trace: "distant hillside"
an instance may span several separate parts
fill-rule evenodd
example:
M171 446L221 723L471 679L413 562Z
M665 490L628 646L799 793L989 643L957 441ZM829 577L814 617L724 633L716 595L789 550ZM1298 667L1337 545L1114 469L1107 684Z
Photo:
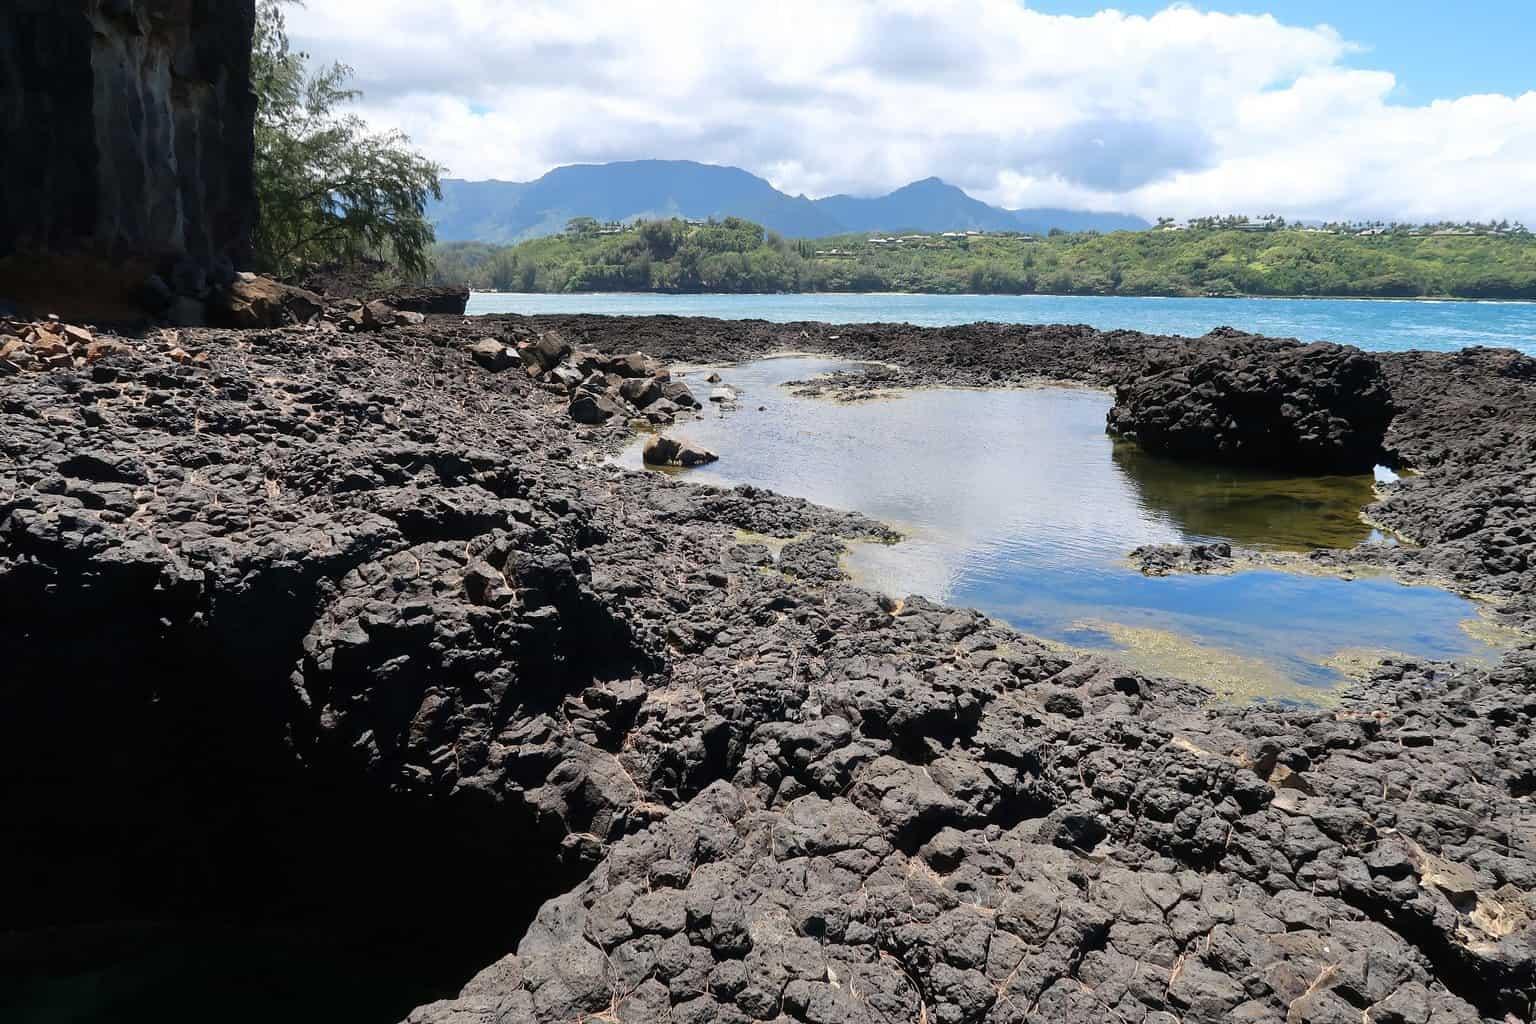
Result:
M728 217L716 223L690 224L682 220L650 221L617 231L604 231L589 223L574 231L502 247L473 242L440 244L435 251L437 281L488 289L534 292L629 291L684 292L881 292L1120 295L1279 295L1536 299L1536 236L1522 230L1477 234L1459 232L1303 230L1212 220L1183 229L1035 237L1021 234L849 233L816 240L789 240L748 221Z
M838 195L812 202L840 222L845 232L894 231L938 232L968 230L1000 232L1017 231L1044 235L1055 229L1071 232L1097 231L1144 230L1152 225L1134 215L1043 208L1010 210L988 205L934 176L908 185L882 197L866 198Z
M786 195L762 179L738 168L683 161L644 160L557 168L532 183L444 180L442 202L431 204L428 213L442 242L471 241L504 244L557 233L574 217L588 216L604 222L675 217L697 220L741 216L787 237L807 238L862 231L939 231L962 230L1049 232L1053 228L1072 231L1141 230L1150 224L1130 215L1044 209L1011 211L987 205L935 177L916 182L884 196L867 198L839 195L817 200Z
M840 223L841 232L898 231L938 232L962 230L1000 231L1023 231L1012 212L983 203L935 177L912 183L881 197L867 198L837 195L814 202Z

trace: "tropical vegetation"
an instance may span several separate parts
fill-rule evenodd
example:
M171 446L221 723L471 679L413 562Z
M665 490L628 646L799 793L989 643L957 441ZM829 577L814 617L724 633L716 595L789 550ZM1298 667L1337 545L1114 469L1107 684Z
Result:
M441 283L468 283L477 289L538 292L625 291L692 292L887 292L1130 295L1261 295L1536 299L1536 235L1511 225L1337 225L1299 228L1280 219L1210 218L1178 227L1164 220L1158 229L1136 232L1031 235L959 233L888 236L862 234L793 241L735 217L699 223L674 219L603 225L589 218L574 219L563 233L504 247L459 242L436 247L434 277Z
M444 169L411 150L408 139L399 132L372 133L363 120L343 109L361 95L347 85L353 70L339 63L310 72L307 54L290 49L282 7L288 0L259 0L252 57L252 86L257 98L254 170L260 217L254 243L258 268L281 275L294 274L307 265L353 262L361 258L384 259L412 276L428 273L434 234L425 212L428 197L441 199L440 178Z

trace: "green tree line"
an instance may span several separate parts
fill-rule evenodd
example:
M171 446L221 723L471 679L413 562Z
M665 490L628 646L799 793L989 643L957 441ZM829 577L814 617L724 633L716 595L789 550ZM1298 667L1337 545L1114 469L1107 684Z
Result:
M542 292L623 291L696 292L898 292L1176 296L1239 295L1536 299L1536 237L1524 232L1452 234L1400 229L1371 234L1291 228L1280 222L1263 230L1243 229L1235 219L1213 219L1179 230L1051 235L910 235L900 239L853 235L791 242L738 217L698 224L674 219L605 226L585 218L573 221L564 233L502 247L467 242L436 246L434 278L441 283L465 283L482 290Z
M257 0L251 70L252 89L257 98L254 175L260 215L254 242L257 269L281 275L293 275L310 266L371 259L388 261L407 276L418 277L428 274L434 233L424 211L429 198L441 198L439 179L444 169L410 149L409 139L397 132L374 133L361 118L345 109L362 95L348 85L353 70L341 63L311 70L308 55L290 48L283 8L300 0Z

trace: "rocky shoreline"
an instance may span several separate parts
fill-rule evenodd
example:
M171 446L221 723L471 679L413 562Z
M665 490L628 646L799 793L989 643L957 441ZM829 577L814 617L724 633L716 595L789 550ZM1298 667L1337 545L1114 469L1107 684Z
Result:
M1207 706L1193 685L1137 675L1104 655L1073 656L966 611L873 595L837 578L838 539L881 534L880 523L748 488L721 490L604 464L629 429L619 414L589 425L571 419L572 388L474 350L488 336L510 352L533 339L612 356L641 352L666 365L731 361L792 349L893 364L870 386L1014 386L1049 379L1110 388L1151 353L1174 362L1234 338L1174 339L1072 327L923 328L605 317L428 317L382 323L157 333L0 378L0 611L20 636L0 690L11 723L1 767L18 840L5 854L19 887L14 934L146 916L314 914L442 937L444 962L396 1012L416 1022L631 1021L1093 1021L1455 1022L1529 1020L1536 994L1535 651L1515 650L1493 669L1388 661L1333 711ZM1384 441L1394 462L1416 468L1368 511L1418 546L1318 559L1374 559L1490 597L1510 622L1535 620L1536 360L1501 351L1377 355L1396 411ZM455 999L426 1003L489 963Z

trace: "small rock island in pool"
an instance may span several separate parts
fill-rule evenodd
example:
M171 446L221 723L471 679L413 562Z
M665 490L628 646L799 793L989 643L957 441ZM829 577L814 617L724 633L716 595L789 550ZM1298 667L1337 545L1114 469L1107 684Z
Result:
M719 463L688 473L688 479L722 485L750 484L861 513L895 526L905 537L898 544L854 543L844 563L855 580L892 595L918 594L944 603L975 607L1025 631L1076 646L1118 650L1138 668L1193 679L1234 697L1316 702L1365 658L1488 659L1498 651L1476 628L1480 613L1474 603L1441 589L1406 586L1383 575L1357 578L1269 569L1153 578L1126 559L1141 546L1228 543L1259 550L1297 551L1391 542L1361 519L1376 490L1368 461L1365 472L1321 476L1184 461L1146 452L1140 444L1105 433L1110 395L1087 388L1044 387L989 390L918 388L848 402L813 396L796 382L829 374L857 375L871 366L816 358L786 356L718 369L740 400L670 431L720 455ZM621 457L626 465L640 466L641 440ZM1355 435L1340 430L1338 437L1358 446Z

